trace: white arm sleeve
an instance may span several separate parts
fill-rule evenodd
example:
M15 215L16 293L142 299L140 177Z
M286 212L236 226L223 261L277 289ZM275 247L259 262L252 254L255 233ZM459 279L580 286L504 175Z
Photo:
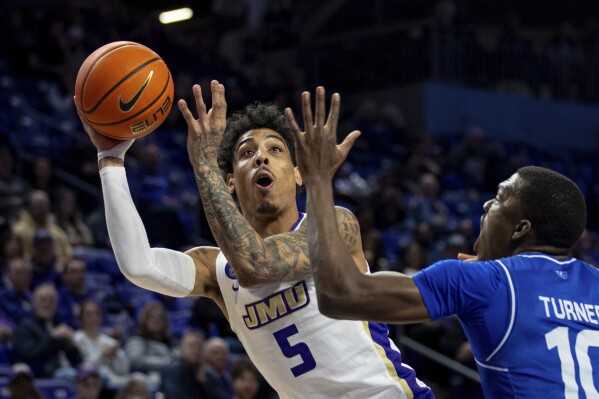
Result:
M106 214L106 218L109 235L120 270L131 282L143 288L174 297L183 297L189 295L195 286L195 263L191 257L184 253L163 248L150 248L145 228L133 202L128 185L124 167L104 167L100 171Z

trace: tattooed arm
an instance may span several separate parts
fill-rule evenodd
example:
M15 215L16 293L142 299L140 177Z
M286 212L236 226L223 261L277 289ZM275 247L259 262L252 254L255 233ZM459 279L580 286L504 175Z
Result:
M308 249L308 224L304 223L297 231L272 236L265 239L267 257L263 264L254 268L256 272L263 276L264 282L281 281L300 279L312 274L312 269ZM358 269L362 272L368 271L368 266L362 250L361 237L358 221L351 211L345 208L337 206L335 207L338 230L345 244L349 250Z
M430 316L414 280L409 276L393 272L380 272L369 275L357 272L352 264L354 256L348 252L343 238L335 227L333 221L338 218L338 213L333 207L333 189L332 182L334 174L345 159L354 142L360 133L356 131L351 133L338 145L336 141L336 119L331 117L325 122L324 118L325 102L325 92L323 86L316 89L315 118L312 118L309 92L302 93L302 109L305 131L301 131L291 110L286 108L286 115L296 139L296 149L298 165L308 192L307 203L308 214L307 221L310 237L310 256L313 263L314 279L320 312L328 317L358 320L369 320L385 322L417 322L429 320ZM332 96L330 115L339 114L340 96L336 93Z
M262 239L240 212L221 174L217 161L217 152L226 124L226 105L223 86L214 80L211 85L213 108L207 113L199 85L195 85L193 89L199 119L195 119L184 100L179 100L179 107L188 125L188 155L193 166L197 185L209 225L216 241L234 269L240 285L247 287L255 287L274 282L297 280L311 274L310 264L308 255L307 228L304 224L298 230ZM340 231L352 253L360 270L365 271L367 267L362 251L358 224L353 214L344 208L338 208L337 215Z

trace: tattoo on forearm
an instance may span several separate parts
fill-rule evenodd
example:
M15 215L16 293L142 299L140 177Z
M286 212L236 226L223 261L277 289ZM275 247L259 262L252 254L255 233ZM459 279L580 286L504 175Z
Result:
M276 236L276 239L267 242L269 249L269 253L276 261L270 268L269 273L274 279L278 281L303 278L311 274L307 238L307 225L302 225L299 229L290 234Z
M237 266L236 271L238 277L243 277L243 273L251 273L251 278L258 278L264 282L279 281L303 278L310 273L305 234L306 228L300 228L295 234L265 243L249 224L239 211L237 205L231 196L217 167L213 166L200 177L196 172L196 182L204 206L206 217L216 240L230 262Z

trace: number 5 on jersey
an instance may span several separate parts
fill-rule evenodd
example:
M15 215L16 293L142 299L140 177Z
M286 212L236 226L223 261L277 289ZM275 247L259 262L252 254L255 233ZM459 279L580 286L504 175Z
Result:
M303 362L300 364L291 368L291 371L295 377L297 377L308 372L316 367L316 362L307 344L302 342L292 345L289 342L288 338L298 333L298 329L294 323L284 328L273 333L275 339L285 357L292 358L296 356L300 356Z

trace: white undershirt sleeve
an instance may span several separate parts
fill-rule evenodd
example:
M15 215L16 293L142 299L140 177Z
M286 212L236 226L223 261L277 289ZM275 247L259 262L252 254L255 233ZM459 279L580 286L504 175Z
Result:
M104 167L100 171L109 237L121 272L133 283L143 288L174 297L183 297L189 295L194 288L196 268L193 259L188 255L181 252L163 248L150 248L145 228L133 202L128 185L124 167Z

